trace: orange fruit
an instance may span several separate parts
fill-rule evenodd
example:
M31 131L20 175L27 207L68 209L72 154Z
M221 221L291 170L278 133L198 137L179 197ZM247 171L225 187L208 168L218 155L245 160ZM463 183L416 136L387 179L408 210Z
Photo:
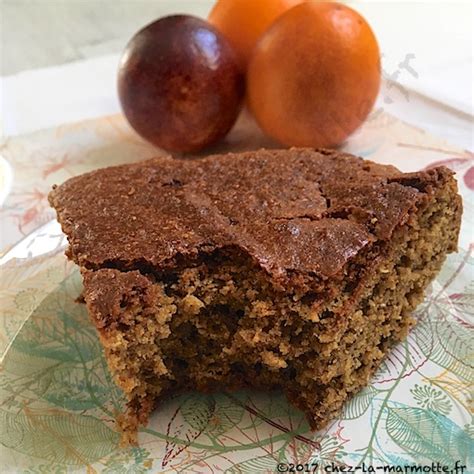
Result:
M283 144L291 146L332 147L341 144L366 118L373 106L379 90L381 77L379 48L373 32L363 17L347 6L330 2L305 2L294 7L279 17L260 39L253 52L247 72L247 95L248 104L257 121L266 133Z
M302 0L218 0L211 11L208 17L208 21L214 26L226 37L233 47L238 56L240 67L244 71L256 42L261 35L273 22L280 15L287 10L300 2Z

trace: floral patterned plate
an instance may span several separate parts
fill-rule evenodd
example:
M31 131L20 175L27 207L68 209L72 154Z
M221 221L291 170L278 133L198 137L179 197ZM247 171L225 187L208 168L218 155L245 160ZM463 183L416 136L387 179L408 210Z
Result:
M279 393L236 392L205 396L193 393L171 399L155 412L148 426L140 431L140 447L121 449L113 420L125 405L121 394L111 380L96 334L83 305L75 301L82 291L79 270L63 257L65 241L44 200L51 183L105 164L125 162L150 156L157 151L137 139L118 116L77 124L12 140L2 147L2 154L13 170L13 184L1 213L11 247L0 259L0 351L3 355L0 376L0 458L5 472L51 473L72 471L124 473L159 472L211 473L310 472L335 472L359 465L359 472L385 472L404 472L405 466L445 466L451 470L465 466L466 474L474 469L474 429L472 410L474 302L472 220L473 157L468 152L460 152L380 112L354 137L348 150L379 162L392 163L405 170L424 168L441 161L455 169L464 199L465 215L459 253L450 256L417 312L418 324L405 342L395 347L368 387L347 404L342 415L326 429L312 434L302 414L288 405ZM265 143L244 117L224 147L231 149L252 148Z

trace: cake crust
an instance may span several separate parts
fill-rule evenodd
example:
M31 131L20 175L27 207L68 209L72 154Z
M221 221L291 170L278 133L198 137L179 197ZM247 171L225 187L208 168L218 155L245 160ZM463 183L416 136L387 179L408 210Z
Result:
M394 228L425 195L417 189L450 177L452 173L446 167L405 176L393 167L380 165L338 152L326 150L294 149L213 156L200 160L180 160L169 158L156 158L143 163L106 168L73 178L53 190L49 198L70 241L70 256L80 266L92 269L107 267L130 269L147 266L158 272L175 266L180 260L195 259L218 248L235 246L245 252L277 281L285 285L299 283L306 274L316 274L322 278L341 278L345 264L367 245L377 240L388 240Z

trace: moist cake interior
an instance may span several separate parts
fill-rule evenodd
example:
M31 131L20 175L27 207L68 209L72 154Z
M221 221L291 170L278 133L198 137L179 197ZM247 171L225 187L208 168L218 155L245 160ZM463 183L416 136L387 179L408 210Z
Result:
M365 247L348 265L343 279L331 280L315 277L311 289L279 287L269 280L267 273L241 248L229 246L202 253L190 261L184 259L173 268L163 271L138 262L132 267L123 267L120 262L108 262L107 267L83 270L86 300L99 331L111 371L129 399L129 408L121 420L126 442L134 443L138 424L146 422L149 414L159 401L170 394L193 390L208 392L246 388L283 390L291 402L304 411L312 428L320 429L341 411L344 402L366 384L392 345L403 340L414 321L410 313L423 298L423 291L439 270L447 252L454 251L459 226L458 211L453 204L456 189L453 181L447 181L435 194L412 211L404 223L395 228L391 240L377 241ZM424 190L415 179L411 185ZM338 219L351 219L341 214Z

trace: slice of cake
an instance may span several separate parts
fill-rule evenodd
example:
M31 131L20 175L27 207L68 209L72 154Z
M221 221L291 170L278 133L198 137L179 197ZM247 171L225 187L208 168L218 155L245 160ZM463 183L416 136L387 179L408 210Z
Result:
M139 424L144 424L158 401L171 394L192 390L208 392L246 388L283 390L289 401L304 411L313 430L322 427L339 413L345 401L365 385L392 346L404 338L413 322L411 312L423 298L423 291L439 270L447 253L456 250L462 207L452 173L444 167L406 175L396 169L330 150L293 149L213 156L200 160L154 159L141 163L102 169L71 179L51 192L49 199L70 242L67 255L79 265L84 278L84 296L92 320L97 328L111 372L128 399L128 410L120 423L132 443Z

